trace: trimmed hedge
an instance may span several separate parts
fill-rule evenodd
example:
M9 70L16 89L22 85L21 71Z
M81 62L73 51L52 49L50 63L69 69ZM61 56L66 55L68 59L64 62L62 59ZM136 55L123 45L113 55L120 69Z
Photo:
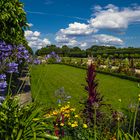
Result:
M99 73L113 76L118 77L124 79L125 79L136 82L140 82L140 78L132 76L129 76L124 74L116 73L108 72L101 70L96 70L97 73ZM74 67L83 69L87 69L87 67L85 66L79 66L75 64L73 64L61 63L59 64L66 65Z

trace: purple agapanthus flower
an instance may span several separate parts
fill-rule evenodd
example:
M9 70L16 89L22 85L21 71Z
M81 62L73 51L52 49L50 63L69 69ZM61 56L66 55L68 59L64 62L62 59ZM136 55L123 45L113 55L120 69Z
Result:
M19 51L25 50L25 47L23 45L19 45L18 48Z
M0 74L0 80L5 80L6 79L6 75L4 74Z
M28 50L25 49L23 52L25 53L23 54L28 54Z
M55 55L57 54L53 51L52 53L51 51L51 55Z
M25 60L29 59L29 55L27 54L25 54L24 57Z
M5 81L1 81L0 84L0 91L5 91L5 89L7 86L7 82Z
M39 65L37 64L41 64L41 61L39 59L35 59L34 62L34 64Z
M47 54L46 59L52 58L51 57L51 55L49 54Z
M0 44L0 51L5 52L11 51L12 50L12 46L10 45L6 45Z
M61 58L57 55L59 54L56 54L54 51L52 52L51 53L46 55L45 59L48 60L50 58L54 58L56 63L60 63L61 62Z
M20 63L21 61L20 60L28 60L30 56L28 50L26 50L26 49L23 45L19 45L18 47L17 45L17 50L16 54L15 54L17 58L19 61ZM26 61L26 62L27 62L28 61Z
M15 73L13 72L18 73L18 64L14 62L11 62L7 64L7 73Z

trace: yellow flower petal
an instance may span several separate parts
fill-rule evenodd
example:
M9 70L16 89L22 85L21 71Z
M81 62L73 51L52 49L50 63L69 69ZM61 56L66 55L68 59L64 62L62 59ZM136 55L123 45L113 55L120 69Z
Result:
M52 111L54 112L51 114L56 115L58 114L58 111Z
M71 127L76 127L78 125L72 124L71 123Z
M75 114L75 118L78 118L80 116L76 115Z
M64 123L61 123L60 126L64 126Z
M83 128L87 128L88 127L87 124L83 124Z

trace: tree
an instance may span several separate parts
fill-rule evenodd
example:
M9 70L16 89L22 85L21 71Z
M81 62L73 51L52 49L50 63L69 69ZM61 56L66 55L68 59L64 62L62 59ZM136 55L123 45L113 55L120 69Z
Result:
M74 47L70 50L76 52L80 52L82 50L78 47Z
M63 56L67 56L70 51L70 48L68 46L64 45L63 47L62 45L61 51L62 49Z
M24 36L24 31L28 26L26 16L25 10L24 12L23 8L23 4L18 0L0 0L0 40L3 40L7 43L16 44L14 45L23 44L23 45L26 44L27 46L27 42Z

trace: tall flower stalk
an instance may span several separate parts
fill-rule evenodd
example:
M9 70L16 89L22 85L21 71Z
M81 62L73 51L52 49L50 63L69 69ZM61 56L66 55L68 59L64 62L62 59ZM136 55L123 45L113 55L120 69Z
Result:
M83 113L86 119L87 120L85 120L89 127L90 126L94 126L92 125L96 126L96 124L99 119L101 115L100 110L99 112L99 108L101 105L102 97L100 97L100 95L97 91L98 82L97 82L96 78L95 65L91 63L88 67L86 80L87 84L87 86L85 86L85 90L86 90L88 94L88 98L85 105L85 109L84 109ZM95 116L96 118L96 123L95 120ZM96 113L95 115L95 111L96 109Z

